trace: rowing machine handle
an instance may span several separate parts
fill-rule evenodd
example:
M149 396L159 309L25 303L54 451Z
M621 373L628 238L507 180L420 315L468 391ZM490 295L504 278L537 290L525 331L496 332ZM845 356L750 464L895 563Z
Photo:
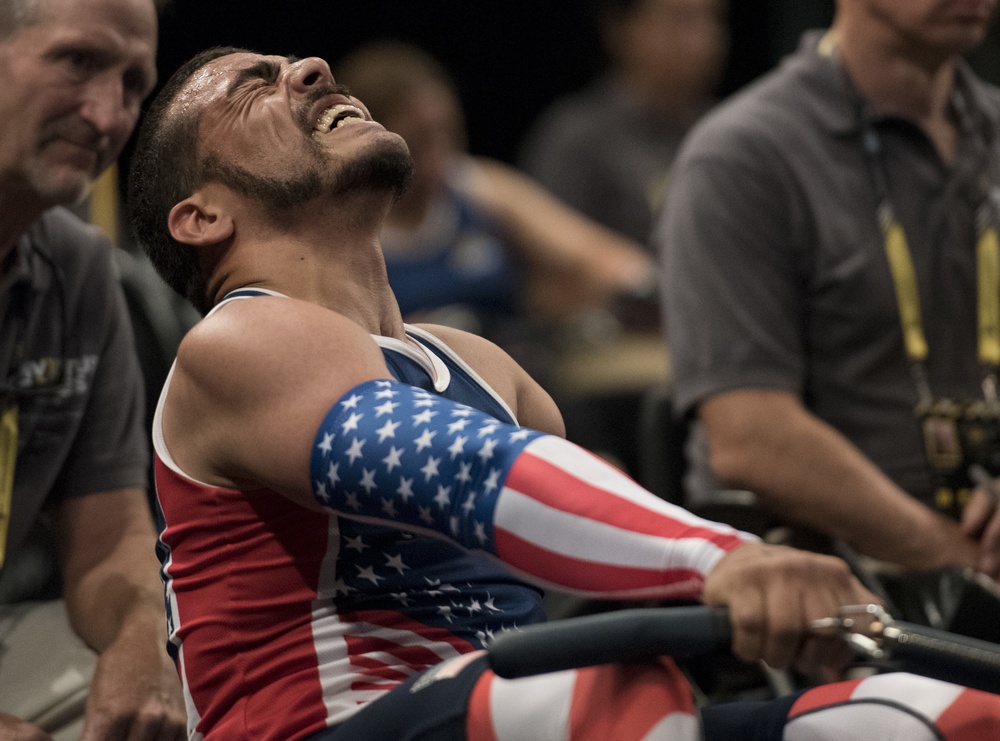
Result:
M542 624L498 634L488 647L490 665L496 675L506 678L515 678L599 664L649 660L657 656L684 658L730 650L731 628L726 609L701 606L680 607L633 609L599 614Z

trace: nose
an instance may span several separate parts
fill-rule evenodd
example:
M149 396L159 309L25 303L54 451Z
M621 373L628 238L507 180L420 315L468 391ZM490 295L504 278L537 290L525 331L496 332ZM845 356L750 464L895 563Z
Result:
M126 137L137 117L138 107L127 100L122 79L116 74L101 75L90 81L84 93L79 115L94 127L100 134L110 136L114 139L120 138L120 133L125 132Z
M290 78L291 87L300 92L306 92L318 85L334 85L335 81L332 73L326 61L317 57L310 57L293 63Z

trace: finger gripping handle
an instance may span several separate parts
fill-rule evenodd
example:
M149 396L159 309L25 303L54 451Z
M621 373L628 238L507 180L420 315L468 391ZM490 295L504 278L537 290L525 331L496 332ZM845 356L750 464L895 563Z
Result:
M503 678L514 678L600 664L647 661L663 655L681 658L728 650L731 640L731 630L727 610L702 606L657 608L625 610L557 621L498 634L488 647L489 661L494 673Z

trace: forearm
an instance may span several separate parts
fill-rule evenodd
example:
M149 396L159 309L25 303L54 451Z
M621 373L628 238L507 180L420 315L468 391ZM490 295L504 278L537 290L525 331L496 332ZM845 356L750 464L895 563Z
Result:
M96 509L105 513L87 512L88 502L68 503L72 513L64 514L61 519L75 522L61 528L67 610L74 629L88 645L100 653L121 637L128 636L128 640L148 641L155 649L162 649L166 641L162 585L158 575L158 564L155 557L155 535L143 493L137 489L90 495L105 500Z
M861 552L914 569L927 569L946 564L975 565L976 545L961 534L957 525L934 512L899 488L841 434L780 392L737 391L704 401L698 413L708 434L712 468L727 484L757 492L765 506L790 519L842 539Z
M641 246L569 207L522 173L506 165L480 159L471 170L467 182L470 194L511 236L530 268L544 276L558 276L574 280L577 302L602 302L621 292L646 290L655 280L654 263Z
M746 539L729 527L706 522L655 497L614 468L562 438L504 424L480 412L395 382L370 382L353 389L330 411L317 436L311 464L314 495L324 506L341 515L435 535L494 558L536 583L592 596L637 598L698 597L705 577L721 557Z

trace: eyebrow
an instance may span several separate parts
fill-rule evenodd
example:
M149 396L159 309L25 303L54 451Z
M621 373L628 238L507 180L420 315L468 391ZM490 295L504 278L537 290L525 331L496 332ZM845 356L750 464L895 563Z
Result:
M247 67L240 70L227 89L226 96L230 97L244 84L250 80L261 79L272 82L278 78L281 70L281 65L273 61L262 59ZM286 57L288 63L296 63L300 59L295 56Z

